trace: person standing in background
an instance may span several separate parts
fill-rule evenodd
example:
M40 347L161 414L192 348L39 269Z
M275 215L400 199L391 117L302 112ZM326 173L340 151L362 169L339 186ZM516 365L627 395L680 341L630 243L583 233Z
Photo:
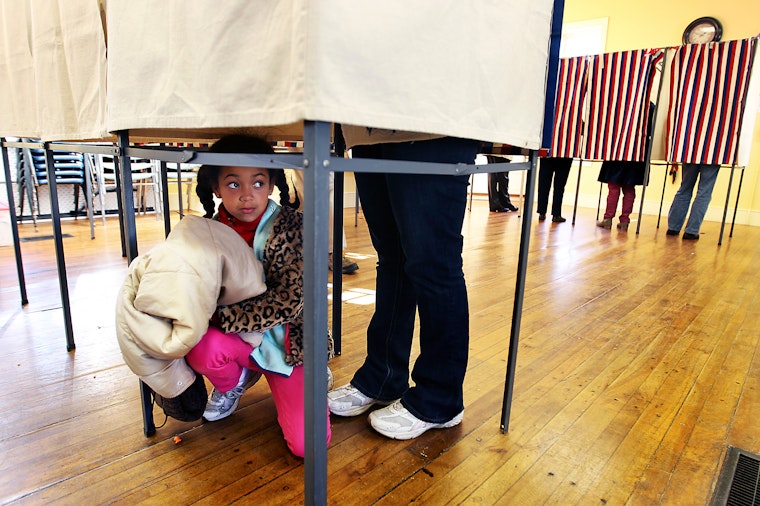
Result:
M645 185L645 163L629 161L603 161L597 181L608 184L608 194L605 212L602 220L597 222L597 226L606 229L611 229L613 219L616 214L621 192L623 196L619 221L617 228L624 231L628 229L636 195L635 185Z
M506 170L505 172L488 172L489 185L488 187L489 205L490 212L515 212L519 209L512 204L508 189L509 179L509 174ZM496 163L510 163L509 159L499 156L486 155L489 164Z
M682 240L698 240L700 229L710 202L720 166L712 164L688 164L684 163L682 173L682 183L675 195L668 214L668 226L667 235L672 236L679 235L691 202L691 209ZM694 187L698 180L699 179L696 197L691 201Z
M537 209L540 221L545 220L548 206L549 195L553 179L553 193L551 215L552 213L552 222L559 223L566 222L565 218L561 216L563 196L565 187L569 174L573 159L562 157L548 157L546 158L541 158L539 163L538 184Z
M328 268L332 270L333 261L332 258L333 253L332 249L333 245L334 223L334 173L331 172L329 176L329 210L328 218L329 222L328 233L329 249ZM304 175L303 170L289 169L284 170L290 175L292 183L296 190L298 195L302 198L304 193ZM357 263L343 255L341 258L341 268L342 274L354 274L359 268ZM341 229L343 248L347 248L347 243L344 229ZM298 210L302 210L301 206Z

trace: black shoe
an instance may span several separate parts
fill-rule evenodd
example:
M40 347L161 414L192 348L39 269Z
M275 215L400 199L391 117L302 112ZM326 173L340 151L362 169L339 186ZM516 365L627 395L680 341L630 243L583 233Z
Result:
M341 270L342 274L352 274L356 272L359 268L358 264L344 256L343 256L341 260ZM332 272L332 253L330 253L328 259L328 269Z
M505 206L505 207L508 211L515 212L519 211L518 210L518 207L513 205L513 204L510 203Z
M507 208L503 207L500 207L496 208L490 208L490 212L500 213L507 212L508 210Z
M552 218L552 222L557 223L562 223L567 221L564 217L560 216L553 216Z
M679 235L680 232L675 230L668 229L666 233L666 235L671 236L675 236Z
M540 213L538 217L539 222L540 221L544 221L546 218L546 214L544 213Z
M342 259L342 274L352 274L356 272L359 268L357 263L349 259L344 256Z
M684 239L682 240L699 240L700 237L699 234L684 233L682 238Z

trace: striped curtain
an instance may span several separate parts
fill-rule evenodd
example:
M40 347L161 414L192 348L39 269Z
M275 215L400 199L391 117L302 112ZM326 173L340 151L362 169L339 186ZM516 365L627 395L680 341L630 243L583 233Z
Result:
M587 62L586 57L560 58L558 73L554 121L551 146L549 154L553 157L564 157L573 158L581 156L582 142L582 111L586 90L586 82Z
M646 156L646 137L649 107L651 96L653 78L657 63L664 54L659 50L635 50L604 54L594 56L590 63L588 83L588 117L584 133L586 140L583 157L587 159L598 160L644 161Z
M699 163L732 165L736 162L738 138L756 42L755 38L715 43L688 45L676 48L672 63L670 84L670 106L668 112L666 146L668 161L678 163Z

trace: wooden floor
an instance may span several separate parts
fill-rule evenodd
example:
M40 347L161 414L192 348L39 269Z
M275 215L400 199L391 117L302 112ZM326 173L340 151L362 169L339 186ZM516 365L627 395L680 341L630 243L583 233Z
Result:
M460 427L430 432L409 442L388 440L371 431L364 416L350 419L333 418L333 440L328 452L328 503L333 504L399 504L702 505L710 502L727 445L760 452L760 287L760 228L740 226L718 246L719 223L704 223L702 240L693 243L667 236L654 217L645 215L640 234L595 228L593 211L580 210L576 225L534 221L511 419L508 434L499 431L521 219L517 214L489 214L486 202L476 200L465 221L465 269L470 293L471 351L465 387L465 417ZM95 240L90 240L87 220L64 223L66 260L77 350L67 353L53 246L49 224L21 226L22 238L44 238L21 243L30 304L21 308L12 247L0 247L0 338L4 359L0 364L0 501L4 504L290 504L303 502L303 461L292 457L284 444L266 382L260 382L245 395L235 415L215 423L181 423L171 419L150 439L142 434L138 380L123 363L114 334L114 299L126 271L114 217L104 226L98 221ZM355 275L345 277L343 354L330 362L338 386L347 382L364 357L364 331L372 311L375 260L362 217L355 228L352 209L345 212L349 251L361 267ZM162 225L151 216L139 216L138 237L141 253L162 239Z

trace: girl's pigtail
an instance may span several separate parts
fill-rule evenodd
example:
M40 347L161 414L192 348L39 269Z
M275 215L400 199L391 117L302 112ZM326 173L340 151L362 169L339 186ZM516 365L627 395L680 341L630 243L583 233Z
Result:
M273 177L275 185L278 189L280 193L280 204L297 210L300 206L300 198L296 189L295 191L295 197L293 202L290 201L290 189L283 169L270 169L270 177Z
M214 200L213 185L217 179L218 167L214 167L204 165L200 167L197 176L196 189L196 193L205 211L204 218L212 218L216 210L216 204Z

